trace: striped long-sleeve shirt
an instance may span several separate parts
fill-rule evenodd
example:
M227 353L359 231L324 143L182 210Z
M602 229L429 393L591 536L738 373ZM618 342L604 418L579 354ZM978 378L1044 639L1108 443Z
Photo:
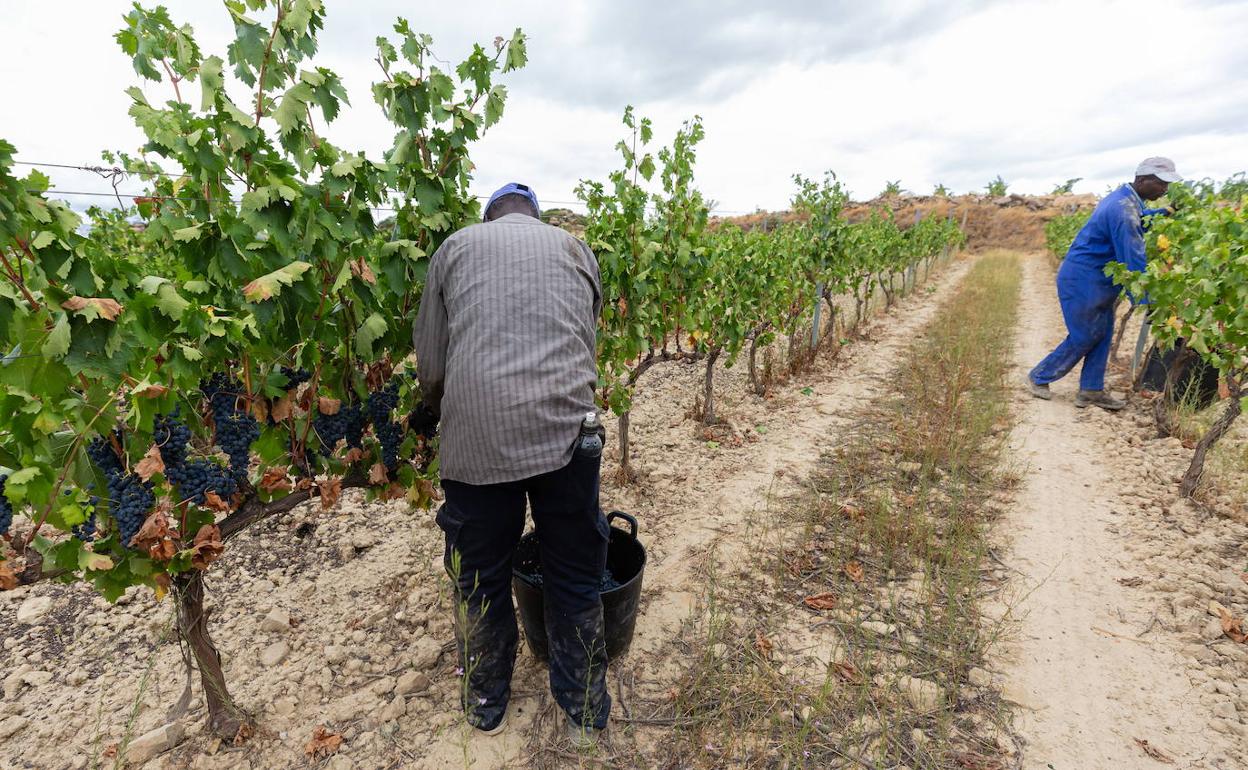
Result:
M598 262L587 245L565 231L521 214L509 214L494 221L467 227L450 236L431 258L414 333L419 379L425 400L441 417L440 473L446 479L477 485L513 481L555 470L569 463L583 414L594 409L596 324L602 299Z

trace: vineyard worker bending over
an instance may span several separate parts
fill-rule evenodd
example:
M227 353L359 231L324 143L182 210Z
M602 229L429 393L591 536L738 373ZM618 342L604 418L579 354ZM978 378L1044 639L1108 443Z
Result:
M483 223L467 227L450 236L431 258L414 334L425 418L414 414L413 427L426 435L440 416L440 472L446 499L435 519L445 534L445 562L460 592L455 629L467 686L464 707L469 722L489 735L501 730L505 720L518 635L511 594L512 555L524 528L527 498L539 538L547 630L550 641L550 686L555 699L568 715L571 735L579 746L594 742L594 730L606 728L610 703L605 682L606 658L599 584L605 569L609 527L599 507L600 452L574 451L583 417L595 409L597 320L602 300L599 267L588 245L563 230L540 222L537 196L528 186L512 183L496 191L485 207Z
M1051 398L1049 384L1065 376L1082 360L1080 388L1075 400L1075 407L1097 406L1112 411L1123 409L1125 402L1105 392L1104 381L1114 322L1114 304L1120 289L1103 271L1111 260L1122 262L1132 271L1144 271L1146 264L1142 217L1167 212L1163 209L1146 209L1143 202L1163 197L1170 183L1182 180L1170 158L1152 157L1138 165L1134 182L1123 185L1102 199L1073 242L1057 274L1058 295L1068 334L1064 341L1029 373L1030 392L1035 396L1047 400Z

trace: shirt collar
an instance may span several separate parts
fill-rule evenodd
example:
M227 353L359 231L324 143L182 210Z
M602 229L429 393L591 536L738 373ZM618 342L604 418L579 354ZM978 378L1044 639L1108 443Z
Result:
M1123 187L1127 189L1132 197L1134 198L1137 204L1142 211L1144 207L1144 203L1137 192L1134 189L1130 183L1124 183Z

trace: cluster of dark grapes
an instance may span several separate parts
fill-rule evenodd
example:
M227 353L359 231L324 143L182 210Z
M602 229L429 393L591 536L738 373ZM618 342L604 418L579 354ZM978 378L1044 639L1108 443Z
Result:
M311 379L311 373L307 370L302 368L294 369L281 365L280 370L281 374L287 378L288 382L285 388L288 392L295 390L301 385Z
M13 518L13 511L12 506L4 491L5 485L8 479L8 475L0 475L0 535L7 534L12 524Z
M384 387L369 394L367 401L367 412L373 426L373 431L381 446L382 463L391 471L398 466L398 452L402 439L402 427L391 419L391 414L398 405L398 383L392 382Z
M345 439L348 448L362 448L365 423L362 409L358 402L342 406L335 415L326 415L318 412L313 419L313 426L321 442L321 453L327 457L332 454L339 441Z
M155 502L151 481L143 481L138 475L126 472L120 458L107 437L101 436L90 441L87 449L88 455L107 479L111 514L117 525L121 544L127 547L141 526ZM115 432L114 437L120 439L120 432Z
M167 471L180 466L186 461L188 450L187 446L191 436L190 429L179 419L180 405L167 415L158 414L154 420L153 437Z
M165 466L165 476L173 484L178 486L182 498L198 505L205 504L207 492L215 492L223 501L232 498L237 489L237 482L230 471L215 462L205 459L188 459L188 444L191 434L190 430L178 417L178 408L168 415L159 415L155 418L153 435Z
M204 505L208 492L213 492L224 501L230 500L237 490L238 485L230 470L211 460L205 459L192 459L169 474L170 481L178 485L181 497L198 505Z
M96 532L96 513L100 500L98 496L92 495L89 500L90 511L86 520L82 524L71 527L71 531L74 537L81 541L85 542L91 540L94 536Z
M222 373L215 373L207 380L201 382L201 391L209 401L215 427L216 443L230 458L230 469L236 479L246 479L250 460L250 446L260 437L260 429L257 421L248 411L237 409L238 397L241 391L238 383Z

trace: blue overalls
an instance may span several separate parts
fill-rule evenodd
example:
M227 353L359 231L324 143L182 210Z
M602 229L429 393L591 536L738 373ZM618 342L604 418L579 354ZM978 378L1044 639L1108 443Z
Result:
M1139 196L1129 184L1124 184L1101 201L1074 240L1058 272L1056 281L1059 299L1068 334L1064 341L1030 372L1031 380L1038 384L1048 384L1064 377L1082 359L1080 389L1091 391L1102 391L1114 324L1114 303L1121 289L1103 272L1111 259L1123 262L1132 271L1144 271L1146 264L1142 217L1163 213L1165 209L1145 209Z

